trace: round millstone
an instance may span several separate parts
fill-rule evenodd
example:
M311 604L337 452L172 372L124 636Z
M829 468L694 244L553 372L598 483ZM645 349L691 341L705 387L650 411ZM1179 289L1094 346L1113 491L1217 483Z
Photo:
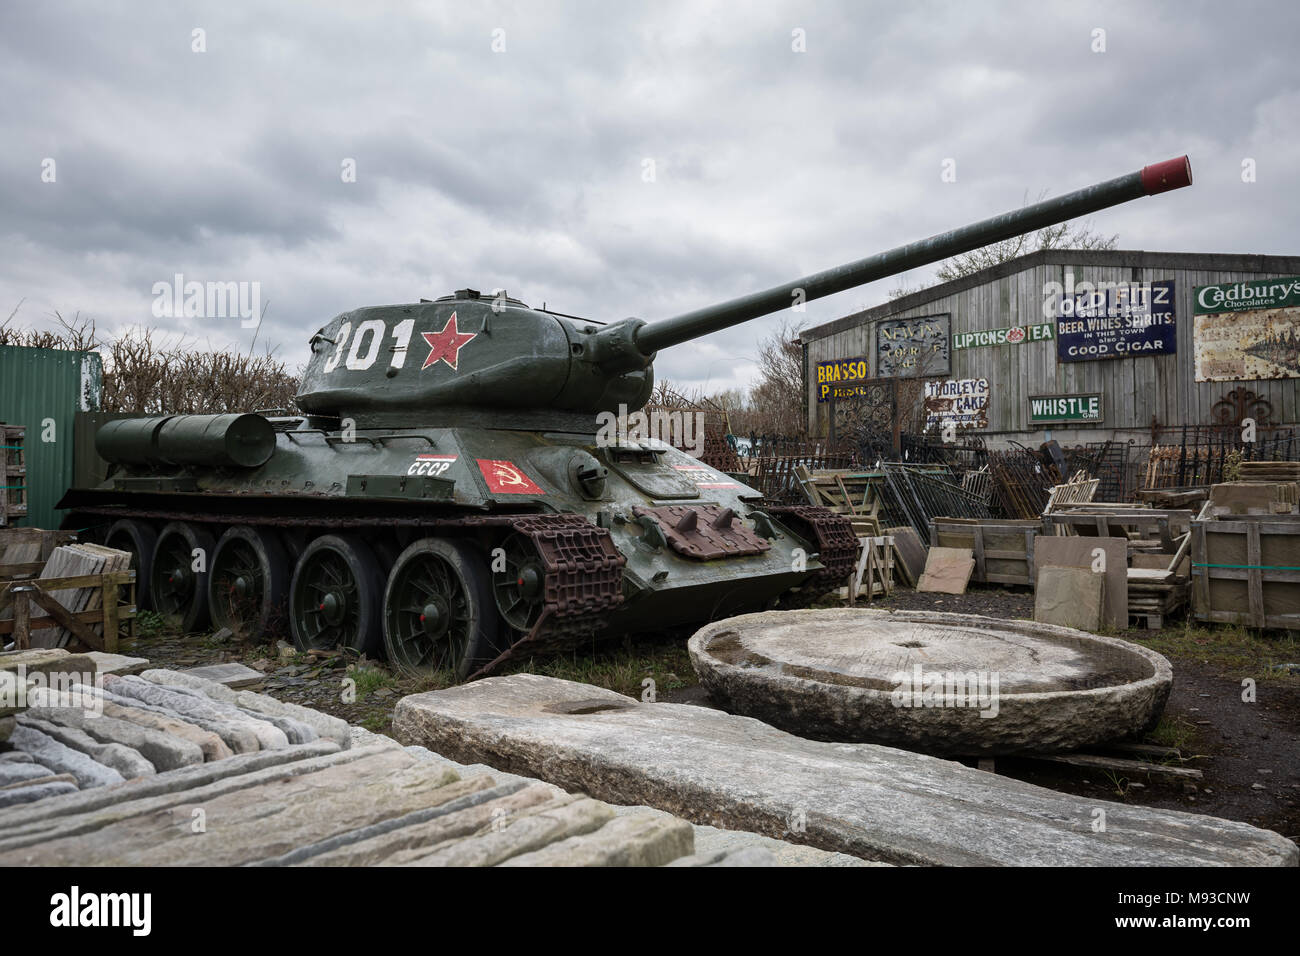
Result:
M1154 726L1165 706L1172 684L1172 669L1165 657L1136 644L1058 626L961 614L834 609L766 612L739 616L709 624L690 638L689 651L696 672L714 700L731 712L753 717L794 734L820 740L879 743L937 755L990 755L1071 750L1127 736Z

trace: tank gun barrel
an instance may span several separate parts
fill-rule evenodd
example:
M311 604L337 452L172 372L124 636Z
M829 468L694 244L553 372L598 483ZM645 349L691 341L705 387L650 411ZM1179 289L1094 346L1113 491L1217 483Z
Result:
M788 308L796 302L813 300L997 242L1145 196L1187 186L1192 180L1189 158L1184 156L1147 166L1141 170L959 228L767 289L650 324L639 324L632 336L637 353L647 359L659 350ZM621 355L631 359L630 350L621 350Z

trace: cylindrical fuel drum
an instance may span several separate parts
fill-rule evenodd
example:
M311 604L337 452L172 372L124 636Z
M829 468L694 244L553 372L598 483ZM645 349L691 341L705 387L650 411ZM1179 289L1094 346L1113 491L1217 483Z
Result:
M188 415L117 420L106 424L97 431L95 440L97 453L107 461L122 464L145 465L199 465L211 467L257 467L269 460L275 449L275 432L270 422L260 415L231 413L215 415Z
M173 464L203 465L212 467L231 466L249 468L257 467L269 460L275 449L276 440L273 427L263 416L253 414L178 415L167 420L157 432L157 452L161 460Z
M112 421L102 425L95 433L95 448L100 457L112 463L144 465L157 461L157 432L170 418L166 416L145 418L129 418Z

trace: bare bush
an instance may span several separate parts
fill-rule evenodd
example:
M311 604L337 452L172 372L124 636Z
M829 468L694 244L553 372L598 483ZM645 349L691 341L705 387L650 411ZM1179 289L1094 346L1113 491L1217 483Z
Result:
M258 355L233 350L199 349L179 335L157 339L153 329L143 329L107 340L98 333L93 319L84 318L78 313L69 321L56 311L57 330L38 330L13 327L17 307L0 327L0 345L99 352L104 362L101 411L158 414L220 413L273 408L293 410L300 377L288 372L284 362L276 359L270 350Z

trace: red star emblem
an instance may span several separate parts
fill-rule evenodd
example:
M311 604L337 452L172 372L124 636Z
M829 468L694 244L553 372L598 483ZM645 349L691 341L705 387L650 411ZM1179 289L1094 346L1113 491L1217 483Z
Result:
M459 349L476 337L477 333L460 333L457 327L457 315L453 312L442 330L436 333L428 332L421 333L430 348L430 352L422 367L422 371L440 360L456 371Z

